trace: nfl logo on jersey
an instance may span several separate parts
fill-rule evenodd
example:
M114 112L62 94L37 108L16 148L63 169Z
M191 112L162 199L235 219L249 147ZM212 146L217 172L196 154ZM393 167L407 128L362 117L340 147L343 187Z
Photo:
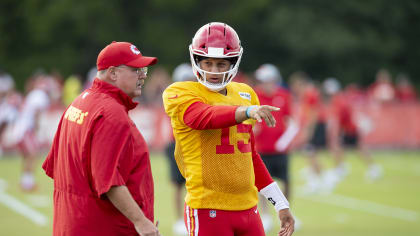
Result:
M216 216L216 210L211 210L209 211L209 215L211 218L215 218Z

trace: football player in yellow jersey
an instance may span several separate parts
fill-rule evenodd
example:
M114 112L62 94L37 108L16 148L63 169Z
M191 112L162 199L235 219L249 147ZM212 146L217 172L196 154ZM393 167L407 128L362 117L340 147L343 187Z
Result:
M205 25L197 31L189 48L193 70L198 82L177 82L168 87L163 94L165 111L170 117L176 143L175 157L179 170L185 178L187 191L184 218L189 235L205 236L209 235L228 236L240 235L259 236L265 235L259 214L257 210L258 192L265 196L274 206L282 223L279 235L291 235L294 230L294 219L289 209L289 204L278 186L273 180L255 149L255 143L252 127L256 120L260 122L264 121L268 126L273 127L276 122L271 112L279 110L275 107L259 105L258 98L253 89L246 84L231 82L237 72L243 51L238 36L233 28L223 23L214 22Z

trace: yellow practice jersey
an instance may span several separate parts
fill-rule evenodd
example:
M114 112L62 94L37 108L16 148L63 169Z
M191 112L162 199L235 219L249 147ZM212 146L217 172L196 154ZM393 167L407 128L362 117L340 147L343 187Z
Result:
M252 88L246 84L233 82L227 84L227 96L209 90L198 82L178 82L171 85L164 91L163 96L165 111L170 117L176 144L175 157L179 170L186 180L186 187L187 191L186 200L187 205L193 208L204 209L242 210L251 208L257 204L258 198L258 191L255 185L255 180L251 148L251 137L252 127L255 121L251 119L245 121L241 124L221 129L215 129L199 130L191 128L184 123L184 114L189 106L196 101L211 105L231 105L240 106L259 105L258 97Z

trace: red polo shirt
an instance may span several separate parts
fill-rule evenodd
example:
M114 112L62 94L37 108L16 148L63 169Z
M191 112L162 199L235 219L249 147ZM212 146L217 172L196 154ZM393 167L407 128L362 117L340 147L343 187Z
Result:
M133 122L128 115L128 111L137 105L121 89L95 78L93 86L82 93L67 109L62 117L50 151L43 165L46 174L54 179L54 212L53 235L110 235L138 235L133 225L107 198L105 194L112 186L125 185L148 219L153 220L154 191L148 150L145 141Z

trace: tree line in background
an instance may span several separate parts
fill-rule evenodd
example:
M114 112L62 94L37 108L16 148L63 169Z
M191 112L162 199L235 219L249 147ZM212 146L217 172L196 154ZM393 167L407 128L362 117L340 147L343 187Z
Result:
M221 21L229 24L239 33L244 49L244 53L241 69L246 72L251 72L263 63L272 63L278 66L285 77L298 70L306 71L313 79L322 79L333 76L345 83L355 82L365 85L372 82L379 68L388 68L394 76L398 73L406 73L412 78L412 82L420 87L420 68L417 64L420 54L420 1L414 0L391 1L385 0L360 1L330 0L313 1L307 0L285 0L281 1L267 0L198 1L194 0L146 0L142 1L128 0L115 1L87 0L1 0L0 5L0 69L9 73L16 79L18 87L22 88L24 82L35 70L56 71L66 77L72 74L79 74L84 77L89 69L95 65L97 55L102 48L113 41L127 41L135 43L143 54L158 57L161 65L170 70L179 64L189 60L188 46L196 30L204 24L213 21Z

